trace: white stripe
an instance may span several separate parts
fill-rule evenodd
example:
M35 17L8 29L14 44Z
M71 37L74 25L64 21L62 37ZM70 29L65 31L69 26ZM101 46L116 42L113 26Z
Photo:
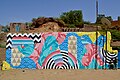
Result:
M6 40L8 41L6 42L12 41L12 39L10 38Z

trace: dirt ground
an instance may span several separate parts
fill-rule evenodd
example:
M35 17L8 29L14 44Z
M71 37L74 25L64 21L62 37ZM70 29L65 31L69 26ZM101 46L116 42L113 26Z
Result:
M36 70L21 69L17 70L19 69L14 69L10 70L2 71L0 69L0 80L120 80L120 69L116 70L53 70L55 69L51 70L40 70L36 69ZM5 60L5 50L7 49L3 48L0 48L0 61L3 62L1 61Z
M4 48L0 48L0 66L3 60L4 62L6 54L4 53L6 53L6 49Z
M4 71L0 71L0 80L120 80L120 70L26 70L20 69L22 70L12 70Z

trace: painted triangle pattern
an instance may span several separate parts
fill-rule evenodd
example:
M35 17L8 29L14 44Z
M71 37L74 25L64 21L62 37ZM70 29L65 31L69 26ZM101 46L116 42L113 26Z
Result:
M74 36L70 36L68 39L68 52L72 53L76 58L77 49L77 45L76 47L77 42L77 38Z
M17 48L13 48L12 50L11 59L11 64L14 66L19 66L21 61L21 58L25 57L24 56L22 53L21 54Z
M11 50L12 48L12 38L15 37L26 37L31 38L34 42L35 43L40 43L41 41L41 33L28 33L30 34L24 33L25 34L17 33L19 34L15 33L13 34L9 33L7 36L7 38L6 49L10 48Z

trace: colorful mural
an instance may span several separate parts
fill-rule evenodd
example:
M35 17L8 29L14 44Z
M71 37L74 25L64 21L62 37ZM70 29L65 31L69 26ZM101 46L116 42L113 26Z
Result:
M118 52L117 51L113 51L111 47L110 46L111 35L109 31L107 34L108 35L107 38L104 32L97 32L98 36L96 38L96 32L46 32L44 33L32 33L26 34L28 33L20 34L22 33L16 34L18 33L13 34L9 33L7 36L6 55L6 61L10 66L12 68L19 69L23 68L34 69L107 69L111 68L111 66L112 64L114 68L116 68L118 64L117 61L117 56ZM107 46L107 51L106 48L106 44ZM107 40L107 45L106 43Z
M120 49L118 52L118 67L120 70Z

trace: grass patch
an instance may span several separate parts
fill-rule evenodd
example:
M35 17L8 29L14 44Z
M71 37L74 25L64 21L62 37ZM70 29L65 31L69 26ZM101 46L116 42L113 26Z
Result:
M0 48L6 48L6 45L4 45L0 44Z

